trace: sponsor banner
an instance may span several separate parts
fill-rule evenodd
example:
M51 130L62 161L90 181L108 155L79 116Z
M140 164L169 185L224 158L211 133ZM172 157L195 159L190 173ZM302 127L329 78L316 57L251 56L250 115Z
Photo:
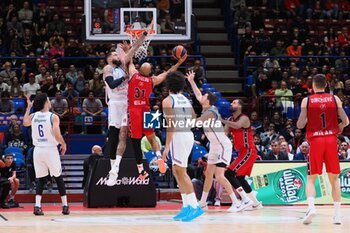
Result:
M306 164L300 163L255 163L251 176L248 180L252 187L252 189L258 192L257 197L264 204L276 204L280 205L287 204L306 204L306 195L305 193L307 177L307 173ZM315 204L332 204L333 202L331 194L331 186L328 180L327 174L324 168L324 174L318 177L315 184L316 192L316 197ZM341 172L339 176L340 187L341 189L342 203L350 203L350 162L341 162Z
M149 178L142 180L140 178L136 177L124 177L120 179L117 179L116 186L123 185L148 185L149 183ZM107 185L107 183L108 177L102 177L97 181L96 186L99 185Z
M138 176L138 172L135 159L133 158L125 158L123 157L117 181L114 186L107 186L108 174L111 168L109 159L102 158L96 161L96 163L90 172L84 191L84 206L89 208L100 207L111 207L115 206L128 207L152 207L156 206L156 191L152 176L150 176L142 181ZM144 160L144 167L150 175L149 166Z

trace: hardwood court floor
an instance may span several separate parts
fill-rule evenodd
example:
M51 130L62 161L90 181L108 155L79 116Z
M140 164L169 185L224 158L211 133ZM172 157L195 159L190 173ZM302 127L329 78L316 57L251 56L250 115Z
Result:
M46 215L42 216L34 216L32 213L32 205L26 205L22 208L7 210L0 209L0 232L17 233L105 233L113 232L128 233L144 232L159 233L208 233L231 232L244 233L248 232L261 233L302 233L306 232L315 233L327 232L334 233L350 232L350 206L342 206L343 225L333 225L332 220L333 208L330 206L317 206L318 214L311 225L306 226L301 223L301 219L304 215L305 211L305 206L267 206L260 210L238 213L228 213L224 211L229 207L222 207L212 208L197 220L187 223L173 221L172 216L176 214L181 205L170 203L161 203L155 208L148 209L142 208L135 209L125 208L115 208L89 209L85 208L80 204L75 204L71 205L71 215L67 216L60 215L61 207L58 205L44 205L43 209Z

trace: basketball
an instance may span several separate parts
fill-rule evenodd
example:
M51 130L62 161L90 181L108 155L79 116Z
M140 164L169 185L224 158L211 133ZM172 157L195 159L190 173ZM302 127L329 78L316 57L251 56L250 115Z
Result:
M187 50L181 45L177 45L179 46L175 46L172 51L172 55L177 59L179 59L187 55Z

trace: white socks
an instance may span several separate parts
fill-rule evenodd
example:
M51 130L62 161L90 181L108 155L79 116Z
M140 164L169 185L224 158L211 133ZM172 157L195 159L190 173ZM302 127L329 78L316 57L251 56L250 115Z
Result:
M65 195L63 196L61 196L62 206L68 206L67 200L67 196Z
M113 170L114 166L116 160L114 160L110 159L111 170Z
M188 204L189 205L193 208L197 208L198 207L198 203L194 192L191 192L193 193L187 194L187 198Z
M185 193L181 193L182 203L183 203L183 207L187 207L188 206L187 195Z
M42 196L40 195L36 195L35 198L35 206L37 207L41 207L41 200ZM66 195L62 196L61 195L62 206L68 206L67 197Z
M229 195L232 202L232 204L236 204L239 203L237 198L234 192L233 192Z
M255 194L253 191L247 194L250 199L254 202L254 206L261 204L260 203L257 199Z
M37 207L41 207L41 200L42 196L40 195L36 195L35 198L35 206Z
M117 155L116 158L114 165L114 167L116 171L117 174L119 171L119 167L122 157L123 156Z
M162 155L160 151L156 151L156 155L157 159L161 159L162 157Z
M340 211L341 203L339 202L334 202L334 216L340 216Z
M240 187L235 190L238 192L242 199L242 201L246 202L250 200L247 194L242 187Z
M137 164L138 172L141 173L144 169L143 164Z
M313 197L309 197L307 198L308 204L309 211L311 209L315 209L315 198Z
M203 190L201 198L200 203L205 204L207 200L208 196L208 192L204 192Z

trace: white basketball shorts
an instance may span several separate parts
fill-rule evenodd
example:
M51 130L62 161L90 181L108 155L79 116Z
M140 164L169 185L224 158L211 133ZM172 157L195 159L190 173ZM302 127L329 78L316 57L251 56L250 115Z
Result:
M208 164L216 164L223 163L227 165L229 165L231 160L232 154L232 145L230 141L224 141L226 142L216 143L210 143L210 149L208 155Z
M187 167L188 163L188 159L192 149L194 142L194 137L192 132L174 132L173 136L172 141L170 144L170 153L172 160L173 164L182 167Z
M34 166L36 177L36 178L40 178L45 177L50 174L51 176L58 177L62 174L62 169L60 157L57 147L35 147L34 149L33 156Z
M128 124L128 113L127 108L128 110L128 105L127 100L117 101L113 100L108 102L108 126L113 126L119 129L120 128L123 126L127 126Z

